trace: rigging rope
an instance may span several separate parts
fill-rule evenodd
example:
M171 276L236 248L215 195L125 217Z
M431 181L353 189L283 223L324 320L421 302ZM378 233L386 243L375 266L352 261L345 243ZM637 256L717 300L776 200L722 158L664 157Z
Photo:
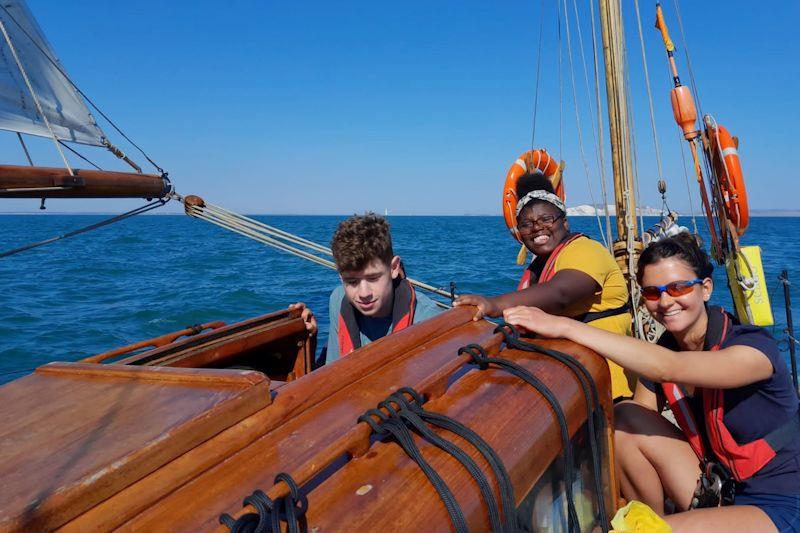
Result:
M684 31L681 12L678 0L673 0L675 10L681 36L681 41L687 63L687 68L689 72L692 91L695 99L700 116L704 116L702 109L702 105L697 87L696 80L694 75L687 43Z
M563 50L561 26L561 10L558 4L558 0L556 0L557 22L558 59L558 80L559 102L559 157L563 157L564 123L564 108L563 73Z
M589 7L591 15L592 45L594 76L594 81L597 121L597 136L598 158L600 170L601 182L601 187L604 204L603 212L604 211L606 226L606 232L609 237L608 250L613 254L613 246L611 237L612 233L607 192L607 180L603 138L602 103L600 85L599 63L597 49L597 42L598 36L596 30L596 25L594 9L594 0L590 0Z
M81 159L88 163L95 168L102 171L103 169L99 166L77 151L68 145L63 141L59 139L58 142L60 145L66 148L71 152Z
M542 53L542 43L544 19L544 11L545 5L544 0L541 0L540 15L540 21L538 41L535 90L534 105L532 121L531 151L535 148L535 138L538 110L539 87Z
M160 207L168 203L171 197L164 198L155 200L149 203L124 213L64 234L0 253L0 258L6 257L68 238L93 230L98 229L102 227Z
M651 128L652 133L659 180L664 181L662 162L655 119L654 106L646 57L645 41L643 36L643 32L639 6L639 0L634 0L634 4L637 21L643 68L646 90L648 98ZM642 224L642 231L644 227Z
M63 160L64 164L70 175L74 176L73 170L59 144L59 140L54 131L46 115L45 115L38 97L31 83L26 71L19 58L15 47L11 40L4 23L0 19L0 30L18 67L27 88L30 93L38 112L45 124L50 134L58 152ZM0 4L0 6L8 13L6 8Z
M19 132L16 132L16 134L25 154L26 158L27 159L30 166L34 166L31 156L29 152L26 144L22 136Z
M126 140L140 152L156 169L160 173L164 175L165 171L151 159L147 153L118 127L115 122L110 119L77 85L55 59L50 56L15 18L3 3L0 3L0 7L8 17L33 44L48 61L81 96Z
M573 60L573 54L571 45L570 20L567 5L567 0L563 0L563 4L567 42L567 46L569 62L576 122L576 126L579 144L579 149L592 205L595 211L595 217L597 221L598 227L604 246L608 247L608 242L605 235L597 208L597 204L594 195L587 158L585 153L577 92ZM580 23L576 18L576 24Z
M330 249L306 239L212 204L205 203L198 205L179 196L175 195L178 200L184 204L187 215L203 220L275 248L333 270L337 270L334 262L311 252L333 257ZM414 286L449 299L453 296L451 293L411 278L405 278ZM448 305L433 299L435 304L442 308L449 309ZM293 244L306 248L306 251L291 245Z
M681 156L683 172L686 186L690 209L693 228L693 232L696 236L698 233L698 229L696 219L695 209L693 204L691 187L690 183L685 154L683 148L683 136L679 130L676 130L676 134L679 145L679 151Z

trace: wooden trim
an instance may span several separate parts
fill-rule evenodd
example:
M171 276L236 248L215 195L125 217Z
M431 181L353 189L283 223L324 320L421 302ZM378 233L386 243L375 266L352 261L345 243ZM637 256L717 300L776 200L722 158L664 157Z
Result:
M34 373L42 375L61 375L79 378L98 378L159 381L205 385L248 387L264 383L269 383L269 379L262 373L253 371L217 369L199 369L164 367L135 366L119 364L74 363L66 362L52 362L36 369Z

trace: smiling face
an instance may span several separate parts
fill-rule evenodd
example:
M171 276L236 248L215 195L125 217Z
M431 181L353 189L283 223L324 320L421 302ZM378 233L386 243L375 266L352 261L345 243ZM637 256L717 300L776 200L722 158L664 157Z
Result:
M704 334L707 321L706 316L705 303L709 300L713 290L713 281L709 278L705 278L702 284L692 286L691 291L684 295L674 297L663 291L657 301L645 300L645 306L654 318L663 325L671 333L677 337L685 337L692 332L692 328L702 328ZM677 256L671 256L657 261L644 267L641 282L641 286L664 285L677 281L689 281L699 277L687 262Z
M394 291L393 280L400 275L400 256L394 256L389 264L385 263L379 259L374 259L368 263L366 267L360 270L341 271L340 276L342 280L346 297L355 308L366 317L385 317L392 313Z
M542 217L555 217L559 218L549 228L540 223L535 223L528 231L520 231L521 241L531 252L538 256L548 256L569 234L569 227L563 212L549 202L535 201L523 208L518 218L518 226L537 221L541 221Z

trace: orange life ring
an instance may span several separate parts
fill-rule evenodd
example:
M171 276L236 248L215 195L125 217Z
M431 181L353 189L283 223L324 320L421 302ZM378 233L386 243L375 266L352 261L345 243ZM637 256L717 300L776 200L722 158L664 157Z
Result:
M749 208L744 180L736 143L726 128L719 125L715 125L709 128L709 137L711 144L712 161L728 216L736 229L739 236L744 234L749 224Z
M506 176L503 192L502 203L503 213L506 225L514 237L521 242L517 226L517 217L516 210L519 197L518 187L520 178L537 170L550 180L557 195L563 202L565 198L564 187L562 177L559 171L560 165L544 148L526 151L513 163Z

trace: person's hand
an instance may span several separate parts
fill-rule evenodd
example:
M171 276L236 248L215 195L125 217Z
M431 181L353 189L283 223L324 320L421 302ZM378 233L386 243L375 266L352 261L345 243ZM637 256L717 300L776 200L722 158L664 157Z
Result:
M485 316L494 317L500 316L501 311L495 303L493 299L478 295L469 294L459 296L455 299L454 304L456 306L462 306L473 305L479 307L473 318L473 321L477 321L481 319Z
M506 322L512 325L520 327L528 331L547 338L565 338L570 324L570 319L563 317L549 314L536 307L518 306L506 309L503 313L503 317Z
M309 336L315 336L318 330L317 320L312 311L302 302L298 302L290 305L288 310L301 310L301 317L303 320Z

